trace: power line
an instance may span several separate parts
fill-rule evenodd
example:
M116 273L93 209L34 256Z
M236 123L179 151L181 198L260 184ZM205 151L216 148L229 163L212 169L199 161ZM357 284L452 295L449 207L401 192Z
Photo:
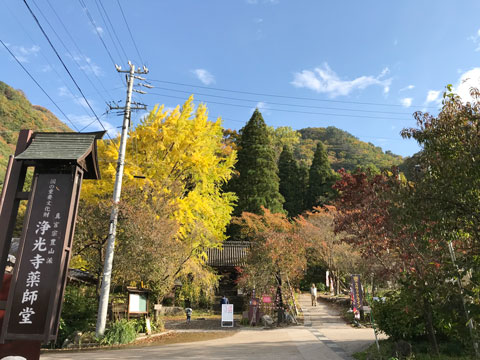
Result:
M49 60L45 55L43 51L39 51L40 54L44 59L52 70L62 82L65 86L66 88L73 98L77 98L73 93L73 92L69 84L66 83L64 79L59 73L56 68ZM4 5L10 13L15 20L23 30L27 36L32 42L33 43L35 43L35 41L27 30L23 25L23 24L18 18L15 14L8 6L6 2L5 1ZM83 110L88 115L90 115L87 110L84 104L80 104ZM67 99L65 100L57 100L57 103L61 103L64 101L69 101L72 99Z
M104 22L108 32L117 51L118 52L115 42L113 38L110 33L108 25L110 24L111 29L121 49L126 60L128 61L128 57L123 47L122 43L119 39L114 28L112 23L101 1L95 0L96 5L99 12ZM108 24L106 22L101 10L100 7L102 8L106 18L108 20Z
M354 109L348 108L328 107L309 105L294 104L271 102L269 101L264 103L268 104L295 107L331 110L351 111L356 112L374 113L387 114L410 115L412 113L402 112L398 112L384 111L374 110ZM195 92L194 95L207 96L224 99L232 100L250 102L257 103L260 101L253 99L246 99L231 97L210 94ZM191 94L190 91L181 90L169 88L157 87L156 85L155 89Z
M170 81L150 79L150 81L175 85L190 87L206 89L218 91L227 92L237 93L249 95L264 96L289 99L328 102L362 105L387 106L394 107L403 107L403 105L397 104L380 103L366 102L358 102L342 100L322 99L317 98L301 97L290 96L278 94L261 93L255 92L227 89L196 85ZM438 108L433 106L417 106L424 108ZM416 105L412 105L412 107L417 107Z
M68 30L61 18L58 14L53 6L51 5L50 0L47 0L47 3L54 14L62 26L68 36L72 42L79 54L85 57L83 58L87 58L86 57L80 49L77 44L75 40L71 34ZM93 74L104 91L111 98L112 98L111 94L109 92L105 87L102 82L97 75L92 65L87 60L87 64Z
M48 19L43 13L39 6L33 0L33 3L53 32L65 49L72 59L77 65L80 70L81 71L97 93L104 101L106 104L107 100L101 94L97 88L93 83L90 78L75 57L70 51L66 45L56 31L49 21ZM95 73L94 70L90 66L92 73L96 74ZM87 64L89 64L88 61ZM74 43L73 39L72 40Z
M10 50L2 40L0 38L0 41L5 48L16 61L29 76L41 90L49 99L56 107L60 112L67 120L78 133L78 129L75 125L69 118L61 109L57 104L49 95L43 88L30 73Z
M133 36L127 20L125 16L124 12L122 8L119 0L117 0L117 3L121 12L123 18L129 33L132 41L136 50L137 54L138 55L141 62L141 64L145 64L141 56L136 43Z
M103 39L94 20L85 4L83 0L78 0L89 20L102 44L106 51L114 67L116 62L115 62L111 53Z
M412 121L415 119L388 118L390 117L379 117L363 115L337 114L339 113L328 113L305 111L296 110L282 109L269 108L265 110L271 111L293 113L313 115L318 115L340 117L346 117L363 118L372 119L387 120L408 121ZM236 107L247 108L251 109L253 106L246 105L226 103L220 102L210 101L199 99L196 100L207 102L205 103ZM150 92L150 94L155 95L172 98L185 100L184 98L176 96L157 93Z
M124 85L112 88L111 88L108 90L105 91L111 91L115 90L122 89L125 87L123 86ZM72 92L72 97L77 100L82 98L81 97L81 96L74 95ZM64 99L62 100L57 100L58 103L67 102L65 101L70 101L70 99ZM90 93L85 94L88 96L92 96L96 94ZM57 74L59 77L61 76L57 73Z
M360 135L355 135L348 133L352 136L361 141L360 138L366 138L378 140L378 139L396 141L404 141L409 139L398 138L382 137L375 137ZM235 119L229 117L225 117L221 115L209 115L209 118L216 119L221 118L222 122L223 120L230 121L244 124L248 121ZM334 149L332 145L325 144L325 146L329 147L329 149ZM149 105L148 106L153 108L153 106ZM343 148L335 148L338 149L345 149ZM295 130L293 131L297 131L299 130Z
M23 0L29 11L32 16L45 37L55 53L57 57L72 80L88 106L103 129L103 130L107 131L102 122L101 122L99 118L81 89L61 57L56 49L50 40L37 18L28 4L26 0ZM112 140L108 133L107 132L107 136Z

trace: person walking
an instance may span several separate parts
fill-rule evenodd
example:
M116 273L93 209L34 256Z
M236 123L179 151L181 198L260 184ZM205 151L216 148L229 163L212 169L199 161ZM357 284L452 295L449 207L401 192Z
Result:
M188 323L192 322L191 321L191 317L193 310L192 308L188 307L185 309L186 317L187 324Z
M229 302L228 298L224 295L223 296L220 303L221 305L225 304L229 304Z
M310 289L311 296L312 306L316 306L317 304L317 289L314 283L312 283L312 285Z

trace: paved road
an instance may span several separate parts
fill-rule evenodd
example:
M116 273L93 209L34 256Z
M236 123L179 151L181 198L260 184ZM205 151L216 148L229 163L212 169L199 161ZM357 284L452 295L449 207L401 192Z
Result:
M345 324L335 309L322 303L317 303L317 306L312 307L310 297L306 295L302 295L299 300L305 316L305 327L310 328L317 338L325 344L345 357L351 355L364 349L370 345L375 341L375 336L373 330L369 328L354 328L349 325ZM384 339L385 335L379 335L379 339Z
M135 359L182 359L189 358L201 360L232 359L250 359L255 358L269 360L341 360L351 359L349 355L372 343L374 339L373 331L368 329L354 329L340 321L337 315L325 305L319 303L317 307L311 307L309 295L302 295L300 301L305 313L305 326L292 327L269 330L248 330L240 331L231 337L201 342L178 344L131 349L93 351L77 353L68 353L46 354L41 356L42 360L62 359L67 360L89 359L94 360Z

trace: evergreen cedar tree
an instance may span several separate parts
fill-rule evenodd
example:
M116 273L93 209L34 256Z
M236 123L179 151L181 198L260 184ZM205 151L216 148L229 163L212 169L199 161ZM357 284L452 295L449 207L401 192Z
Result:
M294 158L293 152L291 147L285 145L282 152L281 152L278 164L280 182L279 189L281 194L285 199L284 208L290 218L294 217L301 213L304 209L304 203L307 175L303 168L301 169Z
M279 190L279 185L278 168L275 159L275 155L268 132L267 127L259 110L257 108L248 122L240 131L241 136L238 144L238 148L236 169L239 175L231 181L231 189L238 195L238 204L234 211L234 215L239 216L243 212L251 212L257 214L263 214L262 207L268 209L273 213L282 213L284 199Z
M327 153L323 144L319 140L309 172L309 178L307 194L305 201L305 203L308 210L316 206L324 205L333 195L332 187L335 180L335 177L330 166Z

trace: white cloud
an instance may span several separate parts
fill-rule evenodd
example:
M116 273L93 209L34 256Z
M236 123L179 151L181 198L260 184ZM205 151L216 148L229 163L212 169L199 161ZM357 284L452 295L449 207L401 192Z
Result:
M473 35L468 38L470 40L477 46L475 49L475 51L480 51L480 29L478 30L477 30L476 34Z
M269 111L269 108L268 103L261 101L259 103L258 101L254 109L253 107L251 110L252 113L255 109L258 109L262 114L267 115L271 115L271 111Z
M73 96L65 86L61 86L63 87L58 88L58 95L62 97L73 97Z
M409 85L405 87L400 89L399 91L401 92L414 89L416 87L413 85Z
M88 57L84 55L79 55L75 54L72 59L76 62L80 69L84 71L88 74L92 74L92 73L97 76L99 76L103 75L103 72L101 68L96 64ZM67 56L71 57L69 54Z
M101 36L103 36L104 32L104 28L100 27L102 26L98 26L94 27L90 22L89 25L90 29L93 34L97 34Z
M90 99L85 100L83 97L74 97L73 99L74 103L75 103L85 108L89 108L88 104L87 104L87 100L91 107L92 106L93 108L94 102L92 99Z
M40 51L40 47L36 45L34 45L29 48L24 48L26 47L21 46L17 48L22 54L26 55L35 54L39 52Z
M389 93L392 78L384 78L389 72L388 68L383 69L381 73L377 76L361 76L351 80L343 80L331 69L327 63L324 63L322 67L318 67L313 70L304 70L294 74L294 79L291 83L293 86L301 88L307 88L320 93L325 93L332 97L349 95L353 91L357 89L362 90L370 86L374 85L383 87L384 93Z
M88 105L86 100L82 97L73 95L70 90L67 87L63 86L59 88L58 89L58 95L61 97L65 97L71 100L76 104L88 109ZM90 105L92 106L94 105L94 101L90 99L87 99Z
M435 102L439 103L440 99L439 98L441 92L436 90L429 90L427 94L427 97L425 101L425 104L429 104L430 103Z
M10 50L12 51L18 60L20 62L24 63L28 63L31 56L37 56L38 52L40 51L40 47L37 45L33 45L29 47L14 45L7 44L7 46L10 46Z
M480 67L476 67L462 74L457 84L454 88L454 92L458 94L464 102L472 102L473 100L470 94L470 89L475 88L480 89Z
M254 23L259 24L263 22L263 19L261 18L254 18L253 21Z
M256 104L256 108L258 108L260 110L266 109L267 108L267 104L265 102L261 101Z
M41 71L44 72L48 72L52 71L52 67L50 65L46 65L42 67Z
M196 76L203 84L208 85L215 83L215 79L213 75L208 71L204 69L196 69L191 71L196 75Z
M400 100L402 105L405 107L410 107L412 103L413 98L404 98Z

